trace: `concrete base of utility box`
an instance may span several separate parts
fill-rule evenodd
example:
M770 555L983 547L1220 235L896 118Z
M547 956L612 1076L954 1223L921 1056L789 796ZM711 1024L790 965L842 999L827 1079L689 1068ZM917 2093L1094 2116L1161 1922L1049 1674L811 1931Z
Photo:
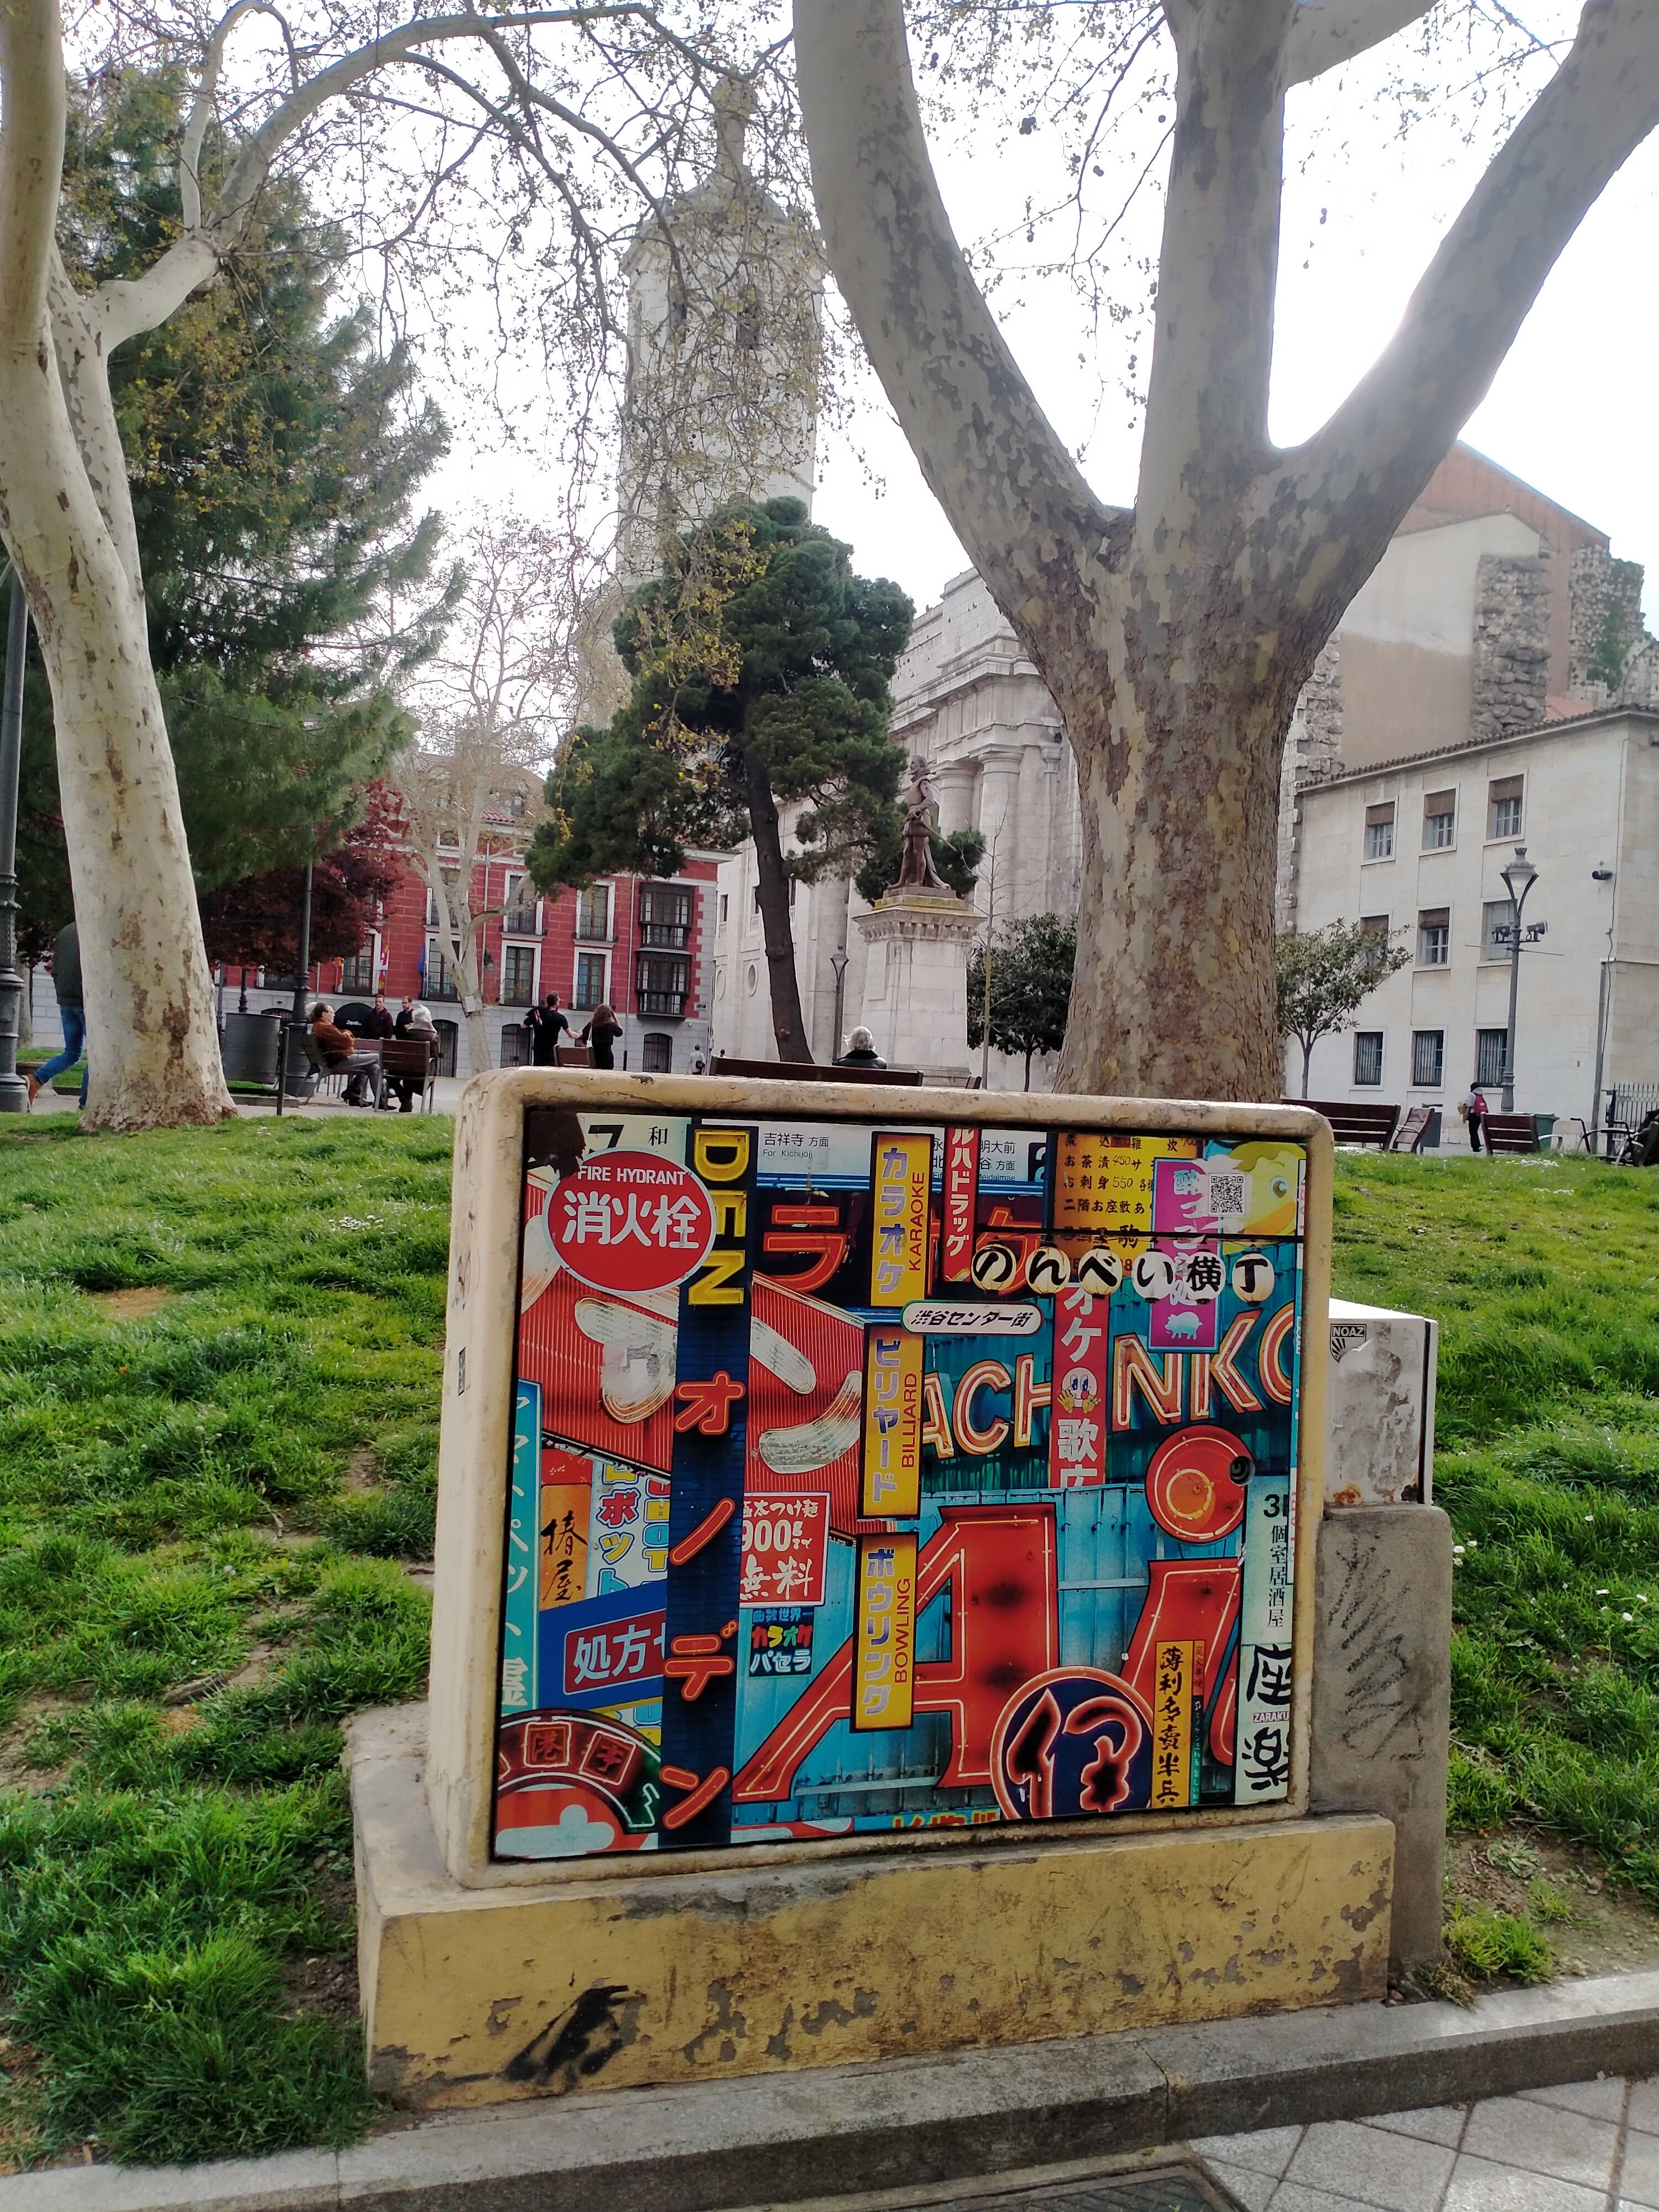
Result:
M1389 1950L1395 1829L1386 1819L1356 1814L1155 1832L1001 1832L1000 1840L684 1871L666 1865L463 1887L444 1869L423 1796L424 1708L362 1715L348 1731L357 1861L360 1966L372 2081L402 2106L428 2110L603 2088L678 2083L1293 2009L1382 1996Z

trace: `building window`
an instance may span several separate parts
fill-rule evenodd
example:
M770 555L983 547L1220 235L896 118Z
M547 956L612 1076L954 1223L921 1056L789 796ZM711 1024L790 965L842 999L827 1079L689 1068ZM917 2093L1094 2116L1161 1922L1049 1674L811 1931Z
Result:
M672 1068L672 1038L666 1034L647 1034L642 1040L641 1069L645 1073L670 1073Z
M1514 926L1514 907L1511 900L1486 901L1483 905L1482 957L1487 960L1508 959L1510 956L1510 940Z
M424 926L429 930L439 927L438 903L435 892L429 888L427 891L424 920Z
M1477 1048L1474 1082L1481 1087L1502 1086L1507 1060L1507 1029L1486 1029L1477 1031Z
M1426 967L1448 965L1449 957L1449 909L1421 910L1419 916L1418 943L1418 964Z
M1443 1030L1436 1030L1414 1031L1413 1041L1413 1085L1418 1087L1438 1088L1442 1085L1443 1072Z
M447 961L441 954L437 939L428 939L424 966L423 996L428 999L455 1000L460 998L460 978L455 953Z
M608 963L605 955L583 952L576 956L573 1005L578 1010L591 1011L605 1001Z
M1393 856L1395 808L1393 801L1368 806L1365 819L1364 856L1366 860L1389 860Z
M1363 915L1360 919L1360 929L1364 935L1375 937L1386 941L1390 934L1390 916L1386 915Z
M527 1006L535 1003L535 950L532 946L505 945L502 950L501 979L501 1003L508 1006Z
M611 939L611 888L609 884L598 884L578 891L576 905L575 935L578 939L608 943Z
M356 993L373 993L378 987L378 942L372 937L368 943L356 955L342 962L341 991Z
M1518 838L1522 832L1523 817L1523 777L1517 775L1490 781L1488 794L1488 837L1495 841Z
M1382 1082L1383 1058L1383 1032L1355 1032L1354 1042L1353 1082L1356 1086L1377 1085Z
M721 893L720 896L720 921L722 926L727 921L729 914L729 894Z
M1450 849L1455 840L1456 797L1455 789L1425 794L1423 846L1425 851Z
M647 947L667 950L684 949L690 944L695 905L695 893L690 887L650 883L641 890L638 915L640 942Z
M689 960L662 953L644 952L637 956L635 982L637 1011L643 1016L680 1018L686 1012L690 975Z
M535 936L538 934L538 906L533 879L524 874L509 875L506 878L501 927L503 936Z

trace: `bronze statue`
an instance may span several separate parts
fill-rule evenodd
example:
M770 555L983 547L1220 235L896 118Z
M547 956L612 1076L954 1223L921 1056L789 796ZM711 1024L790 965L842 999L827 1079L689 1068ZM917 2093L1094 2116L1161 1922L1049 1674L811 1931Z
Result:
M928 763L923 759L912 761L912 782L906 794L907 807L902 832L902 852L898 879L894 890L924 889L950 895L949 887L939 875L933 860L931 842L935 807L927 783Z

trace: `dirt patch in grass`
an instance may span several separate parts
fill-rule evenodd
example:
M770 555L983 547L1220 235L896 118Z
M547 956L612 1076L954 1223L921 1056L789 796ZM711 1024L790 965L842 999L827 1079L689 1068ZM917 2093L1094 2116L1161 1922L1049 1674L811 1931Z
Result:
M1449 1911L1498 1912L1528 1923L1548 1946L1558 1972L1577 1977L1659 1969L1659 1913L1639 1893L1610 1879L1591 1853L1540 1831L1511 1831L1453 1839L1448 1856L1448 1896Z
M91 1291L83 1293L114 1318L125 1321L143 1320L178 1298L179 1293L171 1289L157 1285L144 1285L105 1291Z

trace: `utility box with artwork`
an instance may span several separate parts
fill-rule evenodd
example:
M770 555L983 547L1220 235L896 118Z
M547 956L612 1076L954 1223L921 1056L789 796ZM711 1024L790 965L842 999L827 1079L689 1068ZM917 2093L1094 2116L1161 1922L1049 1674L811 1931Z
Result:
M476 1079L458 1123L430 1708L360 1723L352 1741L364 1990L374 2077L404 2102L428 2106L752 2073L1380 1996L1389 1954L1394 1828L1385 1818L1309 1813L1316 1547L1322 1501L1331 1164L1328 1127L1304 1110L524 1071Z

